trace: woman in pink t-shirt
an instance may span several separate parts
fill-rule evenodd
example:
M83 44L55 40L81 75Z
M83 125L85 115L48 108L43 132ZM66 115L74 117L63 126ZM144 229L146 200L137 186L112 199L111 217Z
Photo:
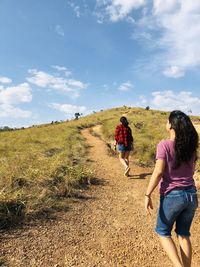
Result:
M198 206L198 202L197 193L193 177L195 164L197 157L198 139L198 135L189 117L181 111L176 110L171 112L167 123L166 128L169 133L169 139L160 141L157 147L156 160L156 164L145 195L145 209L148 211L153 208L151 197L152 193L159 183L160 187L160 206L158 211L156 228L155 229L160 238L161 243L164 249L167 253L174 266L179 267L191 267L192 252L192 248L190 240L190 227L196 210ZM180 247L181 257L179 257L175 244L171 237L171 232L174 225L175 225L175 231L177 235Z

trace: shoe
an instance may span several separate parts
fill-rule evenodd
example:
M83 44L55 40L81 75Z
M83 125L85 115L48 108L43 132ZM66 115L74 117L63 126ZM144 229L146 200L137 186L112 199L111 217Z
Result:
M127 167L124 173L124 176L129 176L130 167Z

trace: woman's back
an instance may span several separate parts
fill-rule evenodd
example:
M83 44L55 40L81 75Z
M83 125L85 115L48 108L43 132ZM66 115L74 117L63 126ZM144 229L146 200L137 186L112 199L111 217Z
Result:
M116 140L118 144L123 144L125 146L130 146L132 144L133 140L131 128L129 126L125 126L122 124L121 124L116 127L115 136L115 140Z
M175 141L168 139L167 140L163 140L158 144L157 148L156 159L161 159L165 160L165 169L162 178L160 182L160 191L161 195L165 195L171 191L175 189L181 189L189 187L194 188L195 188L195 185L193 177L195 165L195 155L187 162L182 162L179 167L175 168L174 169L175 161Z

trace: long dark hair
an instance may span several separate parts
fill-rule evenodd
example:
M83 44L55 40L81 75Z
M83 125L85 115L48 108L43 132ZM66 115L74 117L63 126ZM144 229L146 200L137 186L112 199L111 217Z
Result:
M196 161L197 157L197 153L198 143L199 139L198 134L191 121L189 117L184 113L178 110L175 110L170 113L169 118L169 123L171 124L171 128L174 129L175 133L175 163L173 167L177 168L184 162L189 162L194 155Z
M121 122L123 126L128 127L128 123L129 124L126 117L122 116L120 119L120 123Z

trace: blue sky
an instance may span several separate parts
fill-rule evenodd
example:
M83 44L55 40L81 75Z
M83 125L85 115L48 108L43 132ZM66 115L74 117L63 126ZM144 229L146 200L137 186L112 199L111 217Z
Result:
M94 111L123 105L144 107L149 106L154 109L167 110L180 109L191 114L200 115L200 95L199 91L200 77L200 25L200 0L92 0L58 0L28 0L0 0L0 33L1 37L0 48L0 126L6 126L17 127L73 118L76 111L85 115Z

